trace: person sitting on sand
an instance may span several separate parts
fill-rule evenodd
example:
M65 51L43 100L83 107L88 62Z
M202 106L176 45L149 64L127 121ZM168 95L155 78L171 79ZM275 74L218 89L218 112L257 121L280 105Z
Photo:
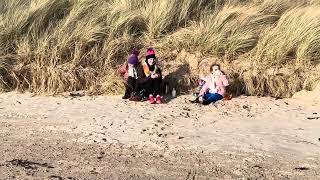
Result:
M195 94L194 92L194 96L198 97L200 94L200 92L202 88L206 82L208 77L210 77L211 71L210 73L210 69L211 63L206 60L204 60L200 62L199 67L199 78L197 82L198 82L198 85Z
M139 79L136 83L136 86L134 90L134 96L129 99L131 101L140 101L144 99L146 97L148 97L150 103L153 104L158 103L156 104L161 104L161 98L160 93L161 91L160 87L162 80L162 75L161 70L157 64L156 63L157 59L155 54L155 50L152 48L148 48L146 58L147 59L143 62L141 64L143 68L143 77Z
M125 85L125 93L122 99L128 99L132 97L137 88L137 84L139 80L145 78L142 65L141 64L139 61L138 57L140 52L139 51L137 48L134 48L131 55L129 56L128 60L119 70L119 72L123 75L126 80Z
M160 87L162 80L162 75L160 67L157 64L157 59L155 54L155 50L152 48L148 48L145 62L142 63L144 72L147 79L144 83L143 87L145 87L146 91L146 92L149 96L149 102L152 104L156 103L160 104L161 102L161 98L160 94L161 90Z
M197 103L201 103L204 105L208 105L215 102L223 99L226 93L226 88L229 84L225 74L220 70L220 65L216 64L213 64L210 68L211 73L207 80L205 84L202 88L200 92L200 96L194 101L191 102Z
M200 94L201 89L202 89L206 82L206 77L200 77L198 81L198 85L197 90L194 94L197 98Z

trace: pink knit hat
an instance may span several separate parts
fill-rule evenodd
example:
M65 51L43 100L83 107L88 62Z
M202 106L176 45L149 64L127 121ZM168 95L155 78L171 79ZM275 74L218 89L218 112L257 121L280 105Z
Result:
M154 49L152 48L148 48L147 51L147 56L151 55L155 55L156 53Z
M150 59L151 58L156 59L155 50L152 48L148 48L147 51L146 60Z

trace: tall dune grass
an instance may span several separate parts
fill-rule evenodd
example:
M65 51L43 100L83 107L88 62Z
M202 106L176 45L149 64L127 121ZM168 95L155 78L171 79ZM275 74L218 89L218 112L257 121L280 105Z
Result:
M145 48L152 46L157 48L165 73L175 77L177 83L189 82L196 76L197 70L189 60L178 61L179 53L187 51L194 58L194 62L200 63L202 59L211 58L213 62L222 63L232 82L231 90L235 93L244 93L252 95L267 95L281 97L291 96L296 91L309 87L318 80L320 76L317 72L320 60L320 2L315 0L160 0L0 0L0 91L18 90L23 91L27 90L39 94L53 94L76 90L85 90L95 93L119 93L123 87L121 80L115 72L116 66L124 62L128 54L133 47ZM175 72L180 67L187 67L183 77L176 76ZM188 79L180 82L179 78Z

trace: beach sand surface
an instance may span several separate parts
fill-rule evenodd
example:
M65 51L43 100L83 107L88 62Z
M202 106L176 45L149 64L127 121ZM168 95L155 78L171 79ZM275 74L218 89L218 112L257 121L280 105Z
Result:
M188 179L320 179L320 105L317 93L313 92L302 92L291 99L278 99L266 97L255 97L241 96L228 101L222 101L210 106L203 106L188 103L187 99L192 99L192 96L180 96L165 104L151 105L146 102L133 102L122 100L120 96L75 97L65 96L49 97L41 96L34 96L29 93L20 94L15 92L0 94L0 179ZM308 93L314 93L313 99L309 97Z

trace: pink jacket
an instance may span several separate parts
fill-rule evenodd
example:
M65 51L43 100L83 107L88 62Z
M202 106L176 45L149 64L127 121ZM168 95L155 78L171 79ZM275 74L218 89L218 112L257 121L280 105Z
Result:
M225 75L220 75L218 78L217 76L215 80L217 91L217 93L223 96L225 95L226 91L226 87L229 86L229 83ZM212 78L206 78L207 80L205 84L202 88L200 92L200 95L203 95L209 91L209 87L211 87L211 83L215 83L210 79Z

